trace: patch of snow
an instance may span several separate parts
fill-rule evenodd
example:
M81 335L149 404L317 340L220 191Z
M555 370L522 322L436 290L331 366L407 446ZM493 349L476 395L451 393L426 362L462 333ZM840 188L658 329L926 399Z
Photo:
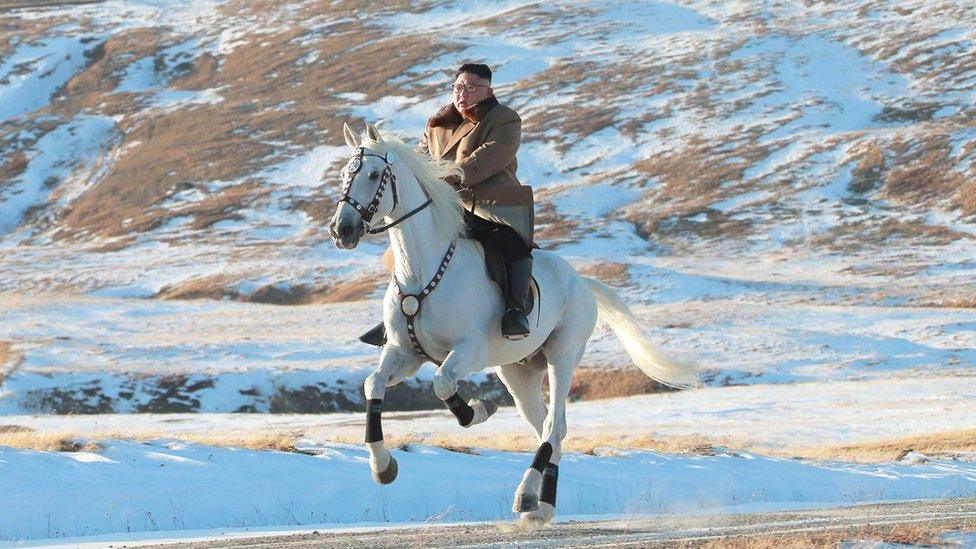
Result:
M62 125L43 136L28 154L28 164L26 170L14 179L13 183L0 190L0 234L7 233L18 226L29 209L34 206L42 205L52 193L53 188L67 178L83 178L87 175L84 169L93 165L102 153L105 146L114 135L115 120L107 117L82 116L72 121Z
M19 45L15 51L4 59L0 65L0 120L5 120L32 112L50 103L53 94L59 89L87 63L85 52L98 44L87 40L93 36L83 36L55 35L36 42Z
M154 57L146 57L129 63L123 76L115 90L116 93L132 93L145 91L154 87L157 85L157 77Z
M7 519L0 526L0 539L41 540L122 532L325 524L509 520L512 492L532 456L484 449L477 456L417 445L392 450L401 471L397 482L379 489L370 478L366 452L362 448L335 444L322 447L323 457L278 452L225 449L161 440L142 443L107 441L101 454L108 461L80 462L67 454L0 448L0 489L20 497L0 499L0 513ZM560 464L560 513L571 515L599 516L696 512L747 504L844 504L892 500L972 496L976 487L976 465L949 461L917 465L857 465L841 463L816 463L719 452L713 456L674 456L647 451L619 450L607 457L565 453Z
M432 32L444 28L453 28L479 21L493 18L505 13L535 4L525 0L508 0L497 2L491 2L483 0L474 0L459 4L439 6L435 9L419 12L399 13L395 15L375 18L376 23L395 31L399 34Z
M615 210L631 203L640 198L642 194L642 188L619 186L607 183L597 184L592 184L567 187L556 195L552 200L560 214L570 217L578 217L594 219L602 219Z

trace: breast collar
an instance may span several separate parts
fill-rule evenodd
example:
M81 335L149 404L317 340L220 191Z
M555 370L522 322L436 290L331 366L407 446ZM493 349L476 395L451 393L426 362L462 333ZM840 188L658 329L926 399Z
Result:
M435 359L422 348L415 331L415 321L420 312L422 303L427 296L432 292L443 277L447 267L453 257L457 243L453 240L444 256L436 274L418 294L404 294L394 274L392 280L396 295L399 301L400 309L407 319L407 331L414 348L417 352L439 366L443 363Z

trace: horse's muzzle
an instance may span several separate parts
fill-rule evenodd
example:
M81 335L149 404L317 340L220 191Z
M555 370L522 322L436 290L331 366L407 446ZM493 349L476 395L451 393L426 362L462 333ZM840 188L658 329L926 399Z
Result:
M351 249L356 247L364 232L365 227L362 222L339 221L330 224L329 229L330 235L335 245L341 249Z

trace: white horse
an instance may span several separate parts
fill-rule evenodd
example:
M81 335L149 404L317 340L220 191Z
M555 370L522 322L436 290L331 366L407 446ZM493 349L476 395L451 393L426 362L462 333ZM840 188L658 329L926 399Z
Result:
M385 390L415 374L424 361L441 363L433 379L434 392L466 427L483 422L496 410L492 403L476 399L466 402L457 395L458 380L491 366L508 389L520 414L538 436L539 448L514 495L513 512L522 513L522 519L546 523L553 518L561 443L566 434L565 408L573 376L598 317L612 328L637 366L650 377L669 386L688 387L698 383L695 365L671 360L658 353L643 333L636 317L612 289L593 279L582 277L565 261L552 252L534 249L534 274L541 297L530 315L531 335L515 342L503 338L499 324L505 308L499 289L486 272L481 244L464 236L459 195L442 179L460 173L456 166L420 155L393 133L368 124L360 137L344 126L346 143L356 151L342 171L343 190L329 228L337 248L353 249L364 235L388 231L395 263L394 276L385 295L383 317L387 338L377 366L364 383L367 406L366 444L374 479L382 485L396 480L397 463L384 445L380 417ZM548 374L550 394L548 407L542 396L542 380ZM382 220L383 226L370 228L374 219Z

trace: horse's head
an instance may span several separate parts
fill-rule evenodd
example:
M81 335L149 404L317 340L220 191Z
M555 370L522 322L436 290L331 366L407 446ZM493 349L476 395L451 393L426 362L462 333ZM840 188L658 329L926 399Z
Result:
M397 197L393 167L395 156L392 152L383 154L363 146L363 141L344 123L345 142L355 151L341 172L343 187L329 229L333 240L336 246L343 249L354 249L373 221L387 217L397 206ZM378 129L371 124L366 124L366 137L374 142L382 143L382 138Z

